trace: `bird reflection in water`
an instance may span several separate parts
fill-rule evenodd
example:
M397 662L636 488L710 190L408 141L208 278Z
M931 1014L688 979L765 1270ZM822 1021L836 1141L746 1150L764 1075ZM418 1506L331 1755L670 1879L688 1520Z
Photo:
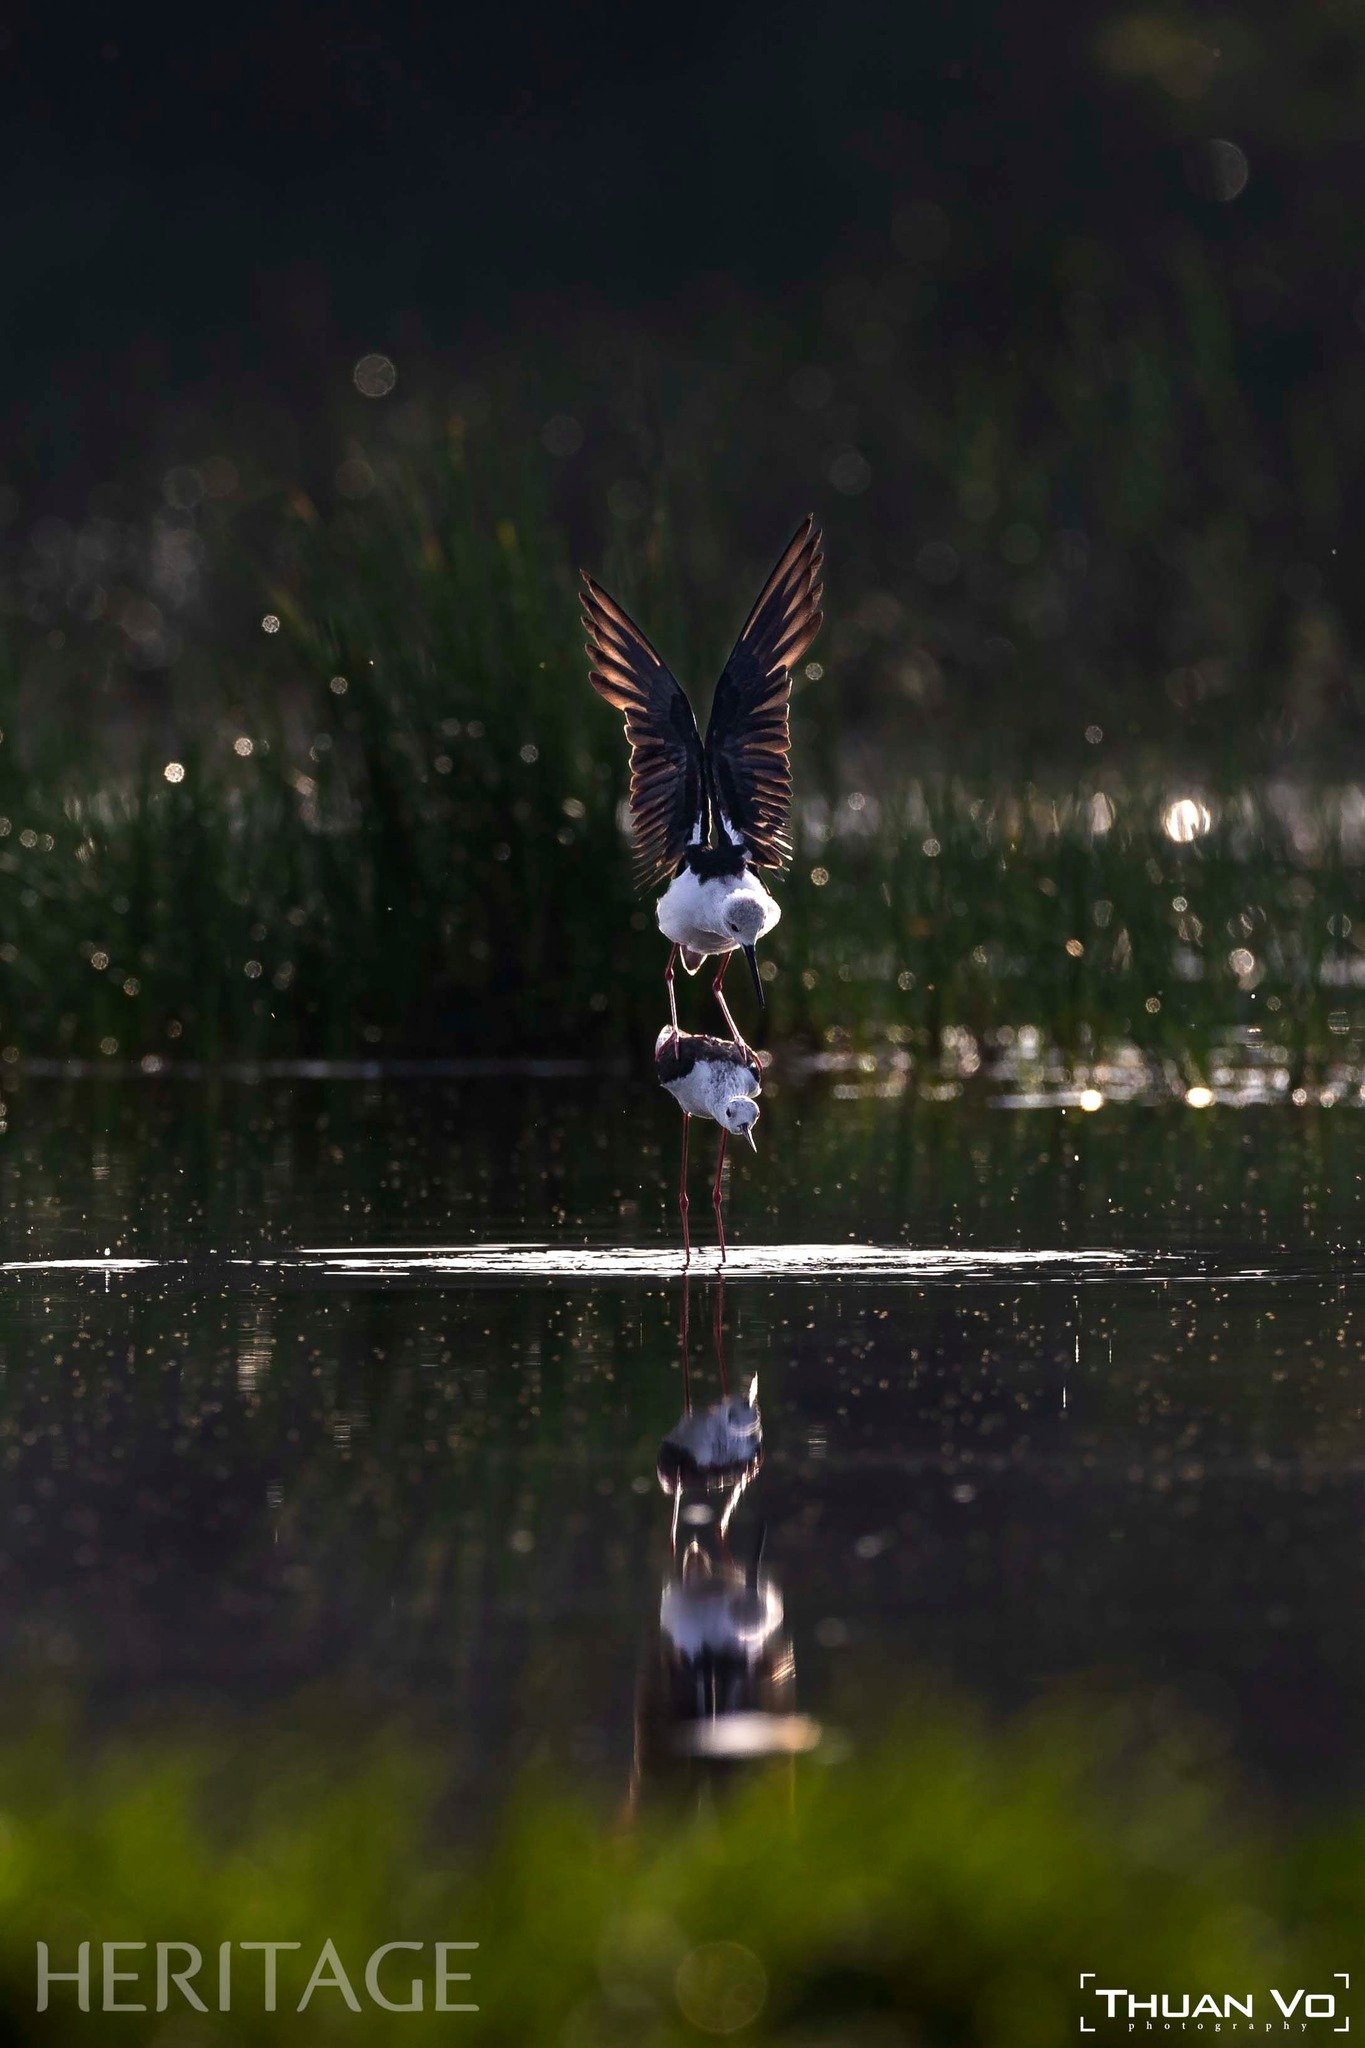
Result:
M689 1280L682 1285L681 1351L684 1409L660 1446L656 1474L671 1503L668 1573L661 1594L657 1633L637 1686L632 1806L648 1789L702 1787L756 1759L793 1756L814 1749L820 1738L819 1724L795 1711L795 1660L781 1590L763 1561L765 1530L761 1519L739 1535L736 1512L763 1465L762 1427L756 1376L738 1393L731 1391L723 1340L723 1282L715 1282L712 1329L720 1398L704 1406L693 1400L689 1345Z

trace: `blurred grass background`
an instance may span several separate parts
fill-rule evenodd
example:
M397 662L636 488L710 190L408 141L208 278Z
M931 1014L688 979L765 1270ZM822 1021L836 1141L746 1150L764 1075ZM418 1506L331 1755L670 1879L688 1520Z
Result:
M1052 1704L1003 1734L973 1712L926 1708L874 1756L773 1770L718 1807L706 1794L627 1807L607 1823L544 1787L526 1786L496 1834L476 1849L441 1800L440 1758L417 1746L372 1749L335 1769L301 1727L196 1745L125 1742L75 1756L59 1721L24 1741L11 1731L1 1758L0 2012L13 2039L201 2040L330 2041L353 2020L337 1990L318 1990L302 2015L296 2005L327 1938L363 2000L365 2039L422 2039L460 2027L474 2039L518 2044L681 2042L738 2032L752 2042L959 2043L1048 2048L1104 2008L1080 2003L1079 1969L1138 1992L1254 1994L1258 2016L1271 2011L1270 1986L1326 1988L1352 1946L1363 1849L1359 1820L1318 1821L1296 1836L1244 1804L1234 1813L1198 1730L1161 1711L1094 1698ZM169 2014L100 2014L99 1941L191 1940L208 1956L211 1987L219 1941L299 1941L301 1951L280 1957L280 2011L262 2013L260 1955L235 1954L232 2015L192 2015L174 1991ZM371 2006L363 1989L363 1963L380 1941L474 1940L470 1984L454 1989L481 2009L455 2020L432 2013L432 1954L390 1956L381 1979L391 1998L424 1975L426 2011L392 2016ZM95 1942L93 2012L81 2015L71 1985L55 1985L48 2014L35 2019L35 1942L48 1942L54 1968L74 1968L77 1941ZM119 1994L155 2006L153 1955L118 1956L143 1979Z
M122 690L112 629L97 621L82 662L30 635L10 644L0 749L0 1041L4 1057L408 1056L648 1046L662 1014L662 951L650 902L633 898L620 816L626 761L618 722L587 690L565 520L553 507L542 461L515 459L494 427L434 413L371 447L362 499L324 510L298 492L271 502L267 548L231 519L211 537L214 565L254 625L250 650L204 641L180 649L163 713L113 716L101 689ZM1217 1033L1250 1026L1284 1047L1298 1075L1358 1050L1364 958L1358 907L1365 813L1357 785L1309 755L1291 772L1262 731L1241 729L1165 760L1166 747L1113 743L1095 713L1075 761L968 727L964 708L938 736L856 624L874 598L840 565L838 523L832 530L831 621L797 690L798 850L767 964L772 1036L818 1043L892 1039L933 1064L956 1031L990 1048L1000 1033L1032 1026L1080 1063L1125 1040L1199 1078ZM771 546L763 540L699 585L663 504L605 538L594 565L644 619L690 684L715 673ZM907 604L893 637L917 676L919 621Z

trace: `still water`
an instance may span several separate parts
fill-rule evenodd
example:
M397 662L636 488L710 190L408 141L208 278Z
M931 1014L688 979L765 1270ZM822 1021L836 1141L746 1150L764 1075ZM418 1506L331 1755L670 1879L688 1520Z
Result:
M1301 1801L1365 1782L1359 1730L1365 1701L1365 1400L1360 1269L1362 1107L1005 1106L991 1085L925 1091L826 1078L769 1087L758 1155L735 1163L726 1213L732 1256L718 1286L707 1202L710 1145L696 1133L685 1386L673 1106L627 1075L482 1073L464 1077L12 1079L0 1152L6 1222L0 1289L0 1654L11 1698L74 1697L93 1725L192 1729L205 1711L253 1724L298 1711L338 1736L397 1726L437 1739L485 1803L524 1765L544 1762L615 1802L691 1712L659 1627L704 1636L728 1598L749 1648L721 1672L737 1706L773 1713L796 1747L855 1748L938 1688L1004 1713L1065 1685L1172 1701L1267 1792ZM763 1454L680 1490L661 1445L691 1405L747 1398L754 1380Z

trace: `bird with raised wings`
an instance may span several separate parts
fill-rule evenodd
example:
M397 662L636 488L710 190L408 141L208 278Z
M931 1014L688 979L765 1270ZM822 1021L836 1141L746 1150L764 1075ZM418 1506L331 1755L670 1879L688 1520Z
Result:
M682 688L646 637L607 592L585 573L581 592L592 686L622 714L631 751L630 806L639 886L667 884L657 906L658 928L672 942L665 977L673 1032L679 1030L673 977L677 960L694 975L708 956L719 956L713 989L734 1042L744 1045L722 991L726 966L737 949L747 958L760 1008L765 1004L755 948L782 914L758 871L783 869L791 857L790 703L793 668L807 652L821 626L821 533L808 516L783 552L747 619L716 687L705 738Z

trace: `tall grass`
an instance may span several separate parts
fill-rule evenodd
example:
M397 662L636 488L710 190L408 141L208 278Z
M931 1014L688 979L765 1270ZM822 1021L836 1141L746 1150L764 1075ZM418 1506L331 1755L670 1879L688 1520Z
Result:
M372 496L327 518L296 497L261 609L259 652L210 680L179 729L129 773L97 730L45 750L9 717L0 766L0 1043L7 1061L29 1054L138 1058L645 1048L663 1018L662 955L650 904L633 897L620 818L626 755L617 720L588 691L565 544L527 472L472 458L458 422L440 446L381 466ZM979 1038L1032 1024L1079 1060L1122 1038L1196 1068L1227 1026L1258 1024L1303 1066L1358 1048L1362 826L1352 792L1202 787L1210 827L1188 846L1172 843L1162 819L1181 782L1111 769L1064 781L995 775L913 776L892 756L872 771L847 768L828 739L841 681L834 668L800 683L797 854L766 965L774 1037L886 1036L934 1059L952 1028ZM625 601L641 608L689 682L707 667L684 631L666 528L659 525L608 571ZM699 989L688 1014L710 1015Z
M1048 2048L1077 2028L1083 1967L1136 1992L1252 1994L1258 2016L1275 2017L1270 1986L1330 1989L1355 1933L1363 1832L1354 1814L1294 1836L1252 1824L1211 1789L1197 1740L1095 1701L1073 1703L1007 1735L927 1707L880 1754L853 1764L780 1770L733 1799L661 1825L648 1800L611 1825L545 1787L524 1790L495 1841L478 1853L440 1799L440 1764L425 1747L357 1750L344 1770L302 1736L259 1736L250 1749L220 1730L213 1751L127 1743L82 1762L62 1737L9 1738L0 1761L6 1820L0 1876L6 1908L0 1944L0 2009L10 2041L221 2039L332 2041L351 2026L367 2040L468 2037L523 2048L566 2041L679 2043L736 2030L749 2042L959 2043ZM207 1958L211 2006L219 1942L298 1942L279 1962L279 2010L263 2013L261 1957L236 1949L232 2015L155 2012L154 1948L117 1953L114 1965L142 1974L115 1994L152 2008L138 2016L100 2014L100 1942L192 1941ZM426 2010L394 2017L368 2003L363 1964L381 1941L427 1942L424 1955L389 1957L388 1996L425 1976ZM432 2011L431 1942L477 1942L463 1958L479 2013L454 2020ZM80 1940L94 1943L94 2012L78 2012L73 1986L58 1984L42 2018L35 2013L36 1942L48 1942L54 1967L72 1969ZM358 2019L334 1987L297 2006L327 1938L365 2005Z

